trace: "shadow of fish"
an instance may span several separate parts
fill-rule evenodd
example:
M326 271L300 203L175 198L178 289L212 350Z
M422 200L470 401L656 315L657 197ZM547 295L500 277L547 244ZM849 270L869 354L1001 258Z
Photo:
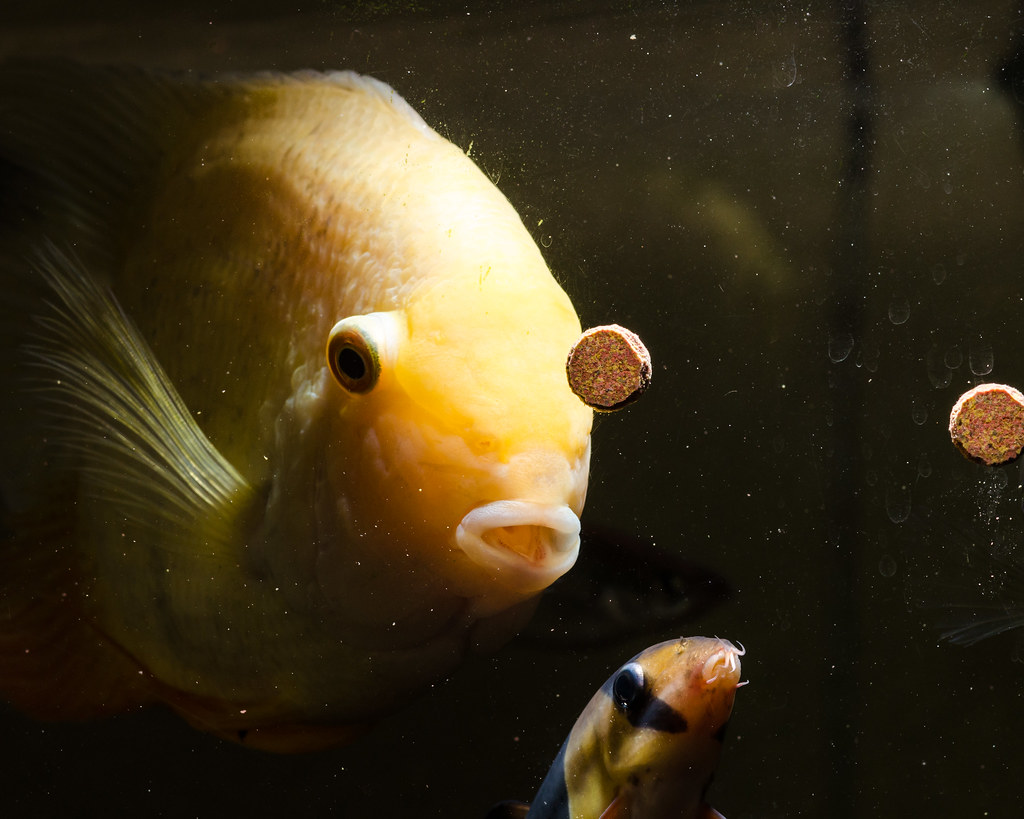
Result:
M536 612L515 642L542 648L575 650L605 646L655 631L678 632L678 628L697 619L730 597L732 589L722 576L707 568L658 547L648 538L584 522L581 534L581 554L573 571L560 578L544 592Z

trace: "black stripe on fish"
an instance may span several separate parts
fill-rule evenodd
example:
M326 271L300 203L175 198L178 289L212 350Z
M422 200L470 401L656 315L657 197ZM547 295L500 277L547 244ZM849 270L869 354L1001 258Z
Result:
M685 717L659 698L651 693L645 681L642 668L636 663L631 662L625 665L602 686L603 693L611 699L615 708L626 717L630 724L636 728L647 728L668 733L681 733L688 730L688 724Z
M565 766L566 748L569 737L563 743L557 756L550 767L547 774L530 805L527 819L570 819L569 810L569 796L565 776Z
M721 743L724 741L729 723L729 720L726 720L714 735L713 738Z

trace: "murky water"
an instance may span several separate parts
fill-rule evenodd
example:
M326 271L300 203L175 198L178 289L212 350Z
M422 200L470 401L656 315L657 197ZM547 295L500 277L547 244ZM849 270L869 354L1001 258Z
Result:
M640 333L655 357L654 385L637 406L597 424L586 519L640 535L726 576L735 594L684 629L743 642L745 678L710 801L727 817L1017 817L1024 674L1013 633L965 647L938 641L954 604L974 605L1024 536L1020 467L985 470L956 454L945 431L950 407L964 390L986 379L1024 386L1021 255L1024 190L1021 102L997 82L997 67L1013 53L1021 11L1012 2L870 4L859 47L864 74L853 73L839 4L703 3L453 4L435 13L416 3L346 4L170 4L161 12L111 1L88 13L43 3L0 12L0 56L57 55L205 72L261 69L352 68L393 84L440 132L467 149L516 205L587 325L616 321ZM301 757L273 756L226 745L157 710L84 725L41 725L5 709L0 754L0 810L6 815L477 817L499 798L530 798L579 710L611 669L650 643L676 636L656 631L597 649L540 649L522 642L467 666L352 747Z

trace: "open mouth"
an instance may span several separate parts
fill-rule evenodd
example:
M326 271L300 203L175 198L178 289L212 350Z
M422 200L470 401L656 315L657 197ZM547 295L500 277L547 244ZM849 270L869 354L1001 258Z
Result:
M572 567L578 557L580 524L578 517L567 505L540 504L526 501L505 500L489 503L474 509L465 515L456 531L456 543L471 560L494 570L504 583L524 592L537 591L546 587Z

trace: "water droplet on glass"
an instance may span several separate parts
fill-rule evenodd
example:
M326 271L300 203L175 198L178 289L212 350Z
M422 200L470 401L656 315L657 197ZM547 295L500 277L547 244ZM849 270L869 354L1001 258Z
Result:
M902 325L908 320L910 312L910 304L908 299L903 298L893 299L889 306L888 313L890 321L895 325Z
M897 570L897 564L894 558L887 554L881 557L878 565L879 573L884 577L889 578L894 576Z
M952 371L944 362L941 352L937 346L933 346L926 355L926 365L928 377L933 387L937 389L942 389L950 385L952 377Z
M951 369L955 369L961 366L963 359L962 351L960 349L958 345L952 345L946 352L944 358L944 364Z
M830 360L834 363L839 363L845 360L849 355L854 345L854 340L851 334L847 333L837 333L830 336L828 342L828 355Z
M924 403L916 399L915 399L912 404L911 416L914 423L919 426L923 425L927 421L928 411Z
M927 454L922 454L921 458L918 465L918 474L920 477L927 478L932 474L932 467Z
M970 343L968 353L969 365L972 373L980 376L989 374L992 370L994 365L994 355L992 346L979 337Z
M855 357L855 364L858 368L863 367L870 372L877 372L880 355L880 348L874 344L869 342L860 346Z
M947 274L945 267L942 263L937 263L931 268L932 278L935 284L941 284L945 281Z
M876 485L878 478L877 472L874 470L867 470L865 474L865 481L868 486L872 486Z
M909 518L911 507L911 496L910 489L906 484L888 486L885 495L885 502L886 512L892 522L898 524L905 522Z
M786 57L774 63L773 68L773 79L776 88L783 88L790 87L795 84L797 77L797 66L794 52Z

